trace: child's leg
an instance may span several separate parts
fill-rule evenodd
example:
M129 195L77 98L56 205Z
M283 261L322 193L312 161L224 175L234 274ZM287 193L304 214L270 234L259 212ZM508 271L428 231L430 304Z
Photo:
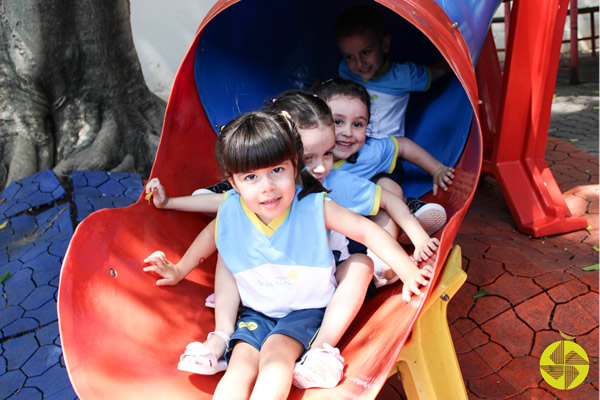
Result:
M260 351L259 356L258 376L250 397L250 399L262 400L265 399L286 399L291 388L292 378L292 374L295 362L304 350L304 346L292 337L280 334L273 334L267 338Z
M228 367L224 375L219 382L213 395L213 399L233 400L238 399L246 400L250 397L255 380L258 373L259 359L259 351L251 345L240 340L235 346L232 352Z
M335 347L358 312L364 300L366 292L373 276L373 263L370 258L363 254L354 254L337 267L336 278L338 282L338 286L326 309L319 331L309 350L296 365L294 369L293 382L295 386L304 389L314 387L327 388L336 386L343 376L343 359L339 354L339 350Z
M376 215L370 218L389 233L392 237L396 239L398 237L400 230L398 226L392 219L386 211L381 208ZM377 184L387 191L391 192L399 198L404 200L402 188L396 182L389 178L382 178L377 181Z
M336 278L338 282L338 286L326 309L324 317L318 334L311 346L321 348L325 343L335 347L358 312L363 303L366 292L373 276L373 263L370 258L363 254L354 254L337 267Z

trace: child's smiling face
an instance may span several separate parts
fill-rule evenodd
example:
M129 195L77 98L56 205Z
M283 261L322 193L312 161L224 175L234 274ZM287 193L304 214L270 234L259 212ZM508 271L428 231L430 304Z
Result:
M327 103L331 110L333 116L335 131L335 146L333 153L335 160L346 159L361 149L366 140L366 131L369 119L367 107L359 98L341 95L332 97Z
M268 225L273 219L282 215L287 209L292 202L295 196L295 190L296 170L294 165L290 159L277 165L269 167L242 173L234 173L230 179L231 184L239 193L247 207L258 216L261 221Z
M387 35L381 39L372 31L367 29L362 32L343 37L338 40L338 46L350 70L361 77L365 81L372 79L379 71L383 65L389 51L391 36Z

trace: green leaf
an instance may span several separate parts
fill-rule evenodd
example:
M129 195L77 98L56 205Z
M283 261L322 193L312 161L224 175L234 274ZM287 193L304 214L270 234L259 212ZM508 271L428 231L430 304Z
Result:
M592 227L592 225L587 225L585 229L587 231L591 231Z
M0 224L0 230L4 229L6 228L8 224L8 220L7 219L4 223Z
M473 295L473 298L476 299L487 296L489 294L486 290L482 289L477 292L477 293Z
M578 139L576 138L567 139L571 142L578 142Z
M585 173L590 174L591 170L590 169L586 169L585 172Z
M596 264L587 267L583 267L582 270L585 271L598 271L600 268L600 264Z
M600 250L595 244L593 247L592 245L592 249L597 252Z
M10 278L11 275L10 272L5 273L1 278L0 276L0 284L4 283L8 278Z

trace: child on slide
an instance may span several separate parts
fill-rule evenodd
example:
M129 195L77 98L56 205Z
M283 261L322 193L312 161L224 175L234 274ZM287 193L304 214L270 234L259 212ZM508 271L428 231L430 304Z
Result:
M218 223L212 222L192 244L182 259L196 264L215 247L205 240L213 237L220 254L215 277L216 308L215 322L218 333L210 335L204 344L189 344L179 366L220 369L222 364L218 360L224 352L229 365L214 394L215 399L244 398L284 398L289 394L295 362L308 347L327 313L325 308L333 299L336 288L334 260L328 244L327 229L333 229L372 248L389 264L397 267L404 283L403 298L419 293L418 285L427 284L432 272L430 268L418 269L398 244L379 226L329 200L320 184L306 171L302 172L302 143L292 121L283 114L253 112L237 117L225 127L217 143L217 160L236 191L228 192L216 215ZM188 266L173 265L158 252L146 259L151 265L144 270L156 272L165 279L179 278L178 274L192 269ZM243 308L233 335L228 337L233 328L240 299ZM304 187L296 187L295 183L300 173Z
M440 242L435 238L431 238L411 213L402 198L364 178L340 169L332 169L336 144L334 124L330 109L322 99L309 93L296 90L290 90L273 99L265 106L265 110L289 112L298 129L305 147L305 164L311 174L321 181L326 188L330 190L330 197L341 205L364 216L370 216L385 229L392 227L389 233L394 237L398 236L397 227L401 228L415 247L414 255L417 261L425 260L433 254ZM375 286L380 287L395 282L399 277L389 268L378 268L379 259L368 249L367 254L375 261ZM332 245L332 250L338 250L345 255L349 254L347 248L348 240L332 232L331 244L340 243L335 249Z
M308 171L330 190L329 196L341 205L362 215L376 214L380 209L390 209L390 213L409 234L415 244L415 258L419 260L427 259L437 247L438 241L429 237L423 230L401 200L391 193L382 189L369 180L355 176L344 171L330 170L333 162L332 149L335 144L333 121L329 108L325 102L314 95L299 91L289 91L270 102L265 108L275 111L289 110L292 118L299 130L305 149L305 160ZM330 244L338 262L347 261L338 265L336 276L338 283L338 288L330 305L324 321L311 349L297 366L294 373L294 384L300 388L315 387L332 387L340 380L342 371L336 372L337 363L325 353L329 352L335 354L338 350L326 345L336 346L341 337L362 305L364 294L373 274L372 267L365 267L358 255L349 256L347 248L347 239L343 236L332 232ZM216 211L224 195L212 193L176 198L168 198L158 179L154 178L146 186L146 193L154 192L153 203L158 208L174 208L211 213ZM382 277L375 276L376 287L393 282L399 278L395 273L393 278L386 280ZM330 365L329 372L323 372L325 365Z
M383 16L373 6L363 5L345 10L337 19L334 28L334 35L338 46L343 56L338 73L341 78L348 79L367 88L370 102L369 117L365 135L372 138L383 138L396 137L395 145L399 152L413 154L414 161L407 160L422 168L433 176L433 195L437 193L438 186L445 190L447 185L451 184L453 177L453 169L442 165L419 146L405 137L405 115L411 91L427 91L433 81L449 73L449 66L443 61L433 66L428 67L410 62L398 63L390 61L389 55L391 36L386 30ZM428 204L416 199L409 198L407 202L428 233L432 233L445 223L446 215L442 207L436 204ZM347 131L347 136L339 135L336 158L351 162L364 142L364 138L355 138ZM402 193L390 179L384 179L379 183L401 197ZM381 147L385 142L368 143L370 147ZM365 149L360 164L370 157ZM367 177L370 178L374 175L373 171L366 171ZM391 166L388 162L382 166ZM347 164L341 168L350 168ZM352 172L357 173L354 167Z
M347 171L367 179L373 179L383 188L393 193L399 198L404 199L401 187L394 180L384 175L393 171L399 158L404 159L422 168L433 175L433 194L437 195L438 187L446 192L454 177L454 169L443 165L422 148L406 137L366 138L366 128L369 122L370 97L364 87L352 81L339 78L334 78L317 85L313 89L318 96L327 102L333 115L336 139L333 154L335 162L332 168ZM445 210L440 205L409 198L406 204L429 235L442 227L446 220ZM388 215L389 210L383 210L375 216L374 220L397 238L400 233L396 224ZM386 277L393 276L391 269L375 256L368 253L375 261L375 273Z

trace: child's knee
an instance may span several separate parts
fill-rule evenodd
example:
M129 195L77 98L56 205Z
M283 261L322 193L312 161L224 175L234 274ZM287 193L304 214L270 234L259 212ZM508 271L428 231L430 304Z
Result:
M391 192L402 199L403 197L403 191L400 185L392 179L387 177L381 177L377 182L378 185L383 189L387 190Z
M338 282L338 290L340 286L352 285L357 287L368 286L369 283L373 275L374 269L373 262L367 255L358 253L357 254L353 254L338 267L336 274L336 278Z

